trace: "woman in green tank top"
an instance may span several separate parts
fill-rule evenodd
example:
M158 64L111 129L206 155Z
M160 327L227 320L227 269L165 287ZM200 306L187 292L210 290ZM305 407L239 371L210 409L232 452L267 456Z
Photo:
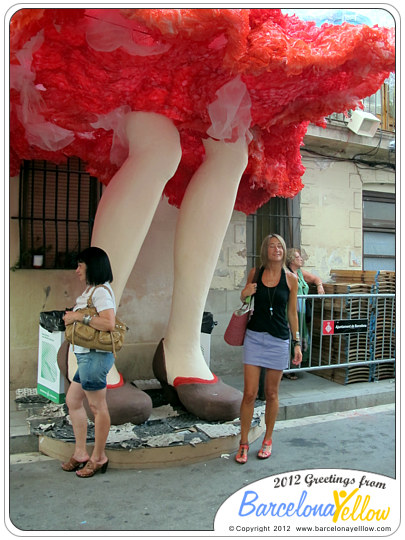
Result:
M299 249L295 248L291 248L287 250L287 268L296 275L298 279L298 295L307 295L309 290L309 284L316 284L318 294L324 294L324 291L321 278L307 271L302 269L304 262L303 258ZM302 343L303 365L308 362L309 354L309 341L310 337L306 319L306 310L305 299L299 299L298 297L297 303L300 332ZM299 377L294 373L289 374L287 372L285 375L288 379L295 380Z

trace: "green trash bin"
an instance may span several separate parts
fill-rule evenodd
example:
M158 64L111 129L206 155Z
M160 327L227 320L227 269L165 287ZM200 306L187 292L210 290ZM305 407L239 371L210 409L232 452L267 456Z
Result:
M62 318L65 311L40 312L39 335L38 360L37 387L37 393L58 404L65 402L64 383L64 378L59 369L57 362L57 354L59 349L65 338L64 336L65 326Z

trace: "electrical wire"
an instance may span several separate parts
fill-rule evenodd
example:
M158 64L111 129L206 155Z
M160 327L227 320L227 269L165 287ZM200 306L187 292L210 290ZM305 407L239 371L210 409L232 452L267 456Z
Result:
M314 156L314 158L319 157L333 161L340 162L351 162L355 164L361 168L372 168L380 170L395 170L395 163L388 162L384 161L369 161L365 159L361 159L357 156L371 156L375 155L378 150L381 143L380 139L379 145L371 150L370 152L362 153L357 154L352 157L344 157L333 155L324 154L317 151L306 148L302 148L301 151L305 152Z

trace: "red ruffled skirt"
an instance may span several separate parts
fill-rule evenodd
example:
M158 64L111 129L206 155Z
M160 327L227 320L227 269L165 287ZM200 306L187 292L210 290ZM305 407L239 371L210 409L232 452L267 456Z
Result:
M189 180L204 158L202 139L209 136L230 141L245 135L249 138L249 161L239 188L235 208L249 214L274 196L293 197L301 190L304 168L301 163L300 149L309 121L322 125L325 115L357 107L360 99L377 91L395 67L394 33L391 29L344 24L338 27L326 24L319 28L315 24L284 15L276 9L21 9L11 19L10 33L11 55L10 84L10 173L15 176L23 159L43 159L59 163L75 155L85 162L88 171L106 185L125 160L128 152L122 120L129 111L151 111L165 115L174 122L180 133L183 154L178 170L166 186L165 194L171 204L179 207Z

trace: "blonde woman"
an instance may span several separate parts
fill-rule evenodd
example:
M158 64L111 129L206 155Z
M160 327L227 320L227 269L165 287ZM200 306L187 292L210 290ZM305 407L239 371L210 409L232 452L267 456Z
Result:
M283 371L288 367L290 346L290 329L293 337L294 351L293 363L298 366L302 360L301 346L298 329L297 298L298 282L296 276L286 269L286 246L282 237L276 234L271 234L264 239L261 249L261 265L255 284L253 281L256 271L255 267L250 271L246 284L241 294L242 302L249 296L254 296L254 312L248 324L244 345L244 393L240 411L241 429L240 447L235 459L239 463L243 464L247 462L249 446L248 439L259 383L261 369L265 367L265 391L266 403L265 416L266 430L262 446L258 453L258 458L263 459L270 457L272 449L272 435L279 408L278 393Z

